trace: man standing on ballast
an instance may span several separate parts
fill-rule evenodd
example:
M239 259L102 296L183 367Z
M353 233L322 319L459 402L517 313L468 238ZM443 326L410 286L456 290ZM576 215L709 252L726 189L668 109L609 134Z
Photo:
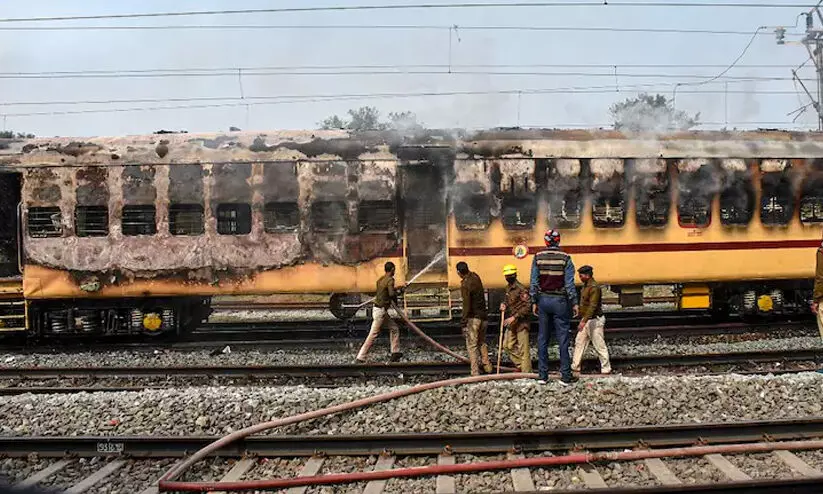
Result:
M577 380L572 374L569 346L570 340L570 311L576 317L578 313L577 291L574 284L575 269L570 255L560 250L560 233L553 229L545 232L544 239L547 249L536 254L533 261L531 272L530 294L532 298L534 314L539 317L538 350L538 369L539 383L544 384L548 382L548 347L550 339L550 324L558 342L560 358L561 385L568 386Z

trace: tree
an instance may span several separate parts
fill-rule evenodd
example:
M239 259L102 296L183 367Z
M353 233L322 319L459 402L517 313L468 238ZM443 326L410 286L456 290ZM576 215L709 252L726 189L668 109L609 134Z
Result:
M693 116L688 115L685 111L675 109L672 103L663 95L658 94L653 96L642 92L637 98L629 98L622 102L616 103L610 107L609 112L613 119L615 129L633 132L663 132L677 130L687 130L699 125L700 112Z
M380 120L380 113L375 107L363 106L363 107L348 110L349 119L344 119L337 115L333 115L325 119L319 124L321 129L327 130L332 129L345 129L355 131L380 130L392 130L405 131L422 129L423 127L417 120L416 115L412 112L408 111L400 112L390 112L388 116L388 121L384 122Z
M23 139L34 138L36 135L29 133L22 133L11 131L0 131L0 138L5 139L13 139L11 138Z

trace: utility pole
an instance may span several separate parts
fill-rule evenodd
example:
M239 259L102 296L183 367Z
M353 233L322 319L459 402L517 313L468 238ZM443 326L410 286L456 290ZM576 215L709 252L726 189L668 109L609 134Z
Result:
M818 115L818 129L823 132L823 106L821 106L823 99L823 29L819 29L815 27L815 18L816 16L823 27L823 15L820 9L823 0L821 0L810 11L800 14L805 16L806 22L806 36L799 42L785 42L785 36L786 30L783 26L775 29L776 40L778 45L795 44L799 44L805 47L811 59L815 65L817 77L817 95L815 98L795 70L792 71L793 77L802 87L811 101L811 103Z

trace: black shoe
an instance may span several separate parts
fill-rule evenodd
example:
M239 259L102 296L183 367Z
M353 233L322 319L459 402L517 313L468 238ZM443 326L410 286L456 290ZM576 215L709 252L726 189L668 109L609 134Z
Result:
M565 386L569 386L579 381L579 378L572 376L569 378L562 378L559 382L560 385Z
M390 362L399 362L403 356L404 355L400 352L395 352L397 353L391 353L391 355L389 361Z
M356 357L354 363L357 364L365 364L367 363L366 360L357 358Z

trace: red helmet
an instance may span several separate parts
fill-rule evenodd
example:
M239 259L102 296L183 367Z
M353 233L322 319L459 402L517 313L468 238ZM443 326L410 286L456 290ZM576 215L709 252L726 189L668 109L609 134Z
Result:
M551 229L546 231L544 235L544 240L547 246L552 247L557 247L560 243L561 237L559 231Z

